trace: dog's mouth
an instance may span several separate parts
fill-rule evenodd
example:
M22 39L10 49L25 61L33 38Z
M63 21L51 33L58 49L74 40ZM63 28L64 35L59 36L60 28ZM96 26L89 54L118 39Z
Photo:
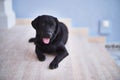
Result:
M42 40L44 44L49 44L50 42L50 38L43 38Z

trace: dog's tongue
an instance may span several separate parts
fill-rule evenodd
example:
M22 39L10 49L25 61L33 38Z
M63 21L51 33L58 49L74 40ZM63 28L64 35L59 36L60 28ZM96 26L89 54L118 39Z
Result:
M43 38L43 43L45 44L49 44L50 40L50 38Z

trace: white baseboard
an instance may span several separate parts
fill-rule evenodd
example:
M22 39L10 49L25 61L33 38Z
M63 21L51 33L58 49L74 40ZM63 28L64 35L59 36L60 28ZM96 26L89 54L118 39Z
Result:
M90 42L95 42L106 43L106 37L100 36L96 37L89 37L88 40Z
M31 25L31 23L32 19L16 19L16 25Z
M20 18L16 19L16 25L31 25L31 21L34 19L23 19L25 18L21 19L23 18L19 19ZM59 21L63 22L65 24L69 27L71 27L71 19L67 18L63 19L59 19Z

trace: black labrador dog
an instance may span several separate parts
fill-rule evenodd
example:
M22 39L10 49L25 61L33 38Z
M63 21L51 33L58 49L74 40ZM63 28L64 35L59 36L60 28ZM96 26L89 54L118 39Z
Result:
M49 67L50 69L54 69L58 67L60 61L64 59L67 55L68 57L68 53L65 47L66 41L67 43L68 35L68 30L65 24L61 22L59 22L57 18L49 15L41 15L43 16L39 16L32 21L31 23L33 27L36 31L36 37L34 38L32 38L28 41L30 42L34 42L36 46L35 49L35 51L39 60L42 61L46 60L45 59L45 55L42 53L56 53L56 57L54 59L50 64Z

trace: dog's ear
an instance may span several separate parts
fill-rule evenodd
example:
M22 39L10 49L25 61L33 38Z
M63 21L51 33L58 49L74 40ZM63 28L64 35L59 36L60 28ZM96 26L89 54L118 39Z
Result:
M59 31L58 32L59 28L58 30L59 26L59 22L57 18L55 16L54 18L56 23L56 28L55 33L56 35Z
M59 25L60 27L59 23L60 25L60 23L56 17L54 17L56 24L55 30L52 40L54 40L59 33L60 29Z
M57 18L55 17L54 17L56 24L57 27L59 24L59 22Z
M31 24L35 30L37 28L40 16L38 16L38 17L34 19L31 23Z

